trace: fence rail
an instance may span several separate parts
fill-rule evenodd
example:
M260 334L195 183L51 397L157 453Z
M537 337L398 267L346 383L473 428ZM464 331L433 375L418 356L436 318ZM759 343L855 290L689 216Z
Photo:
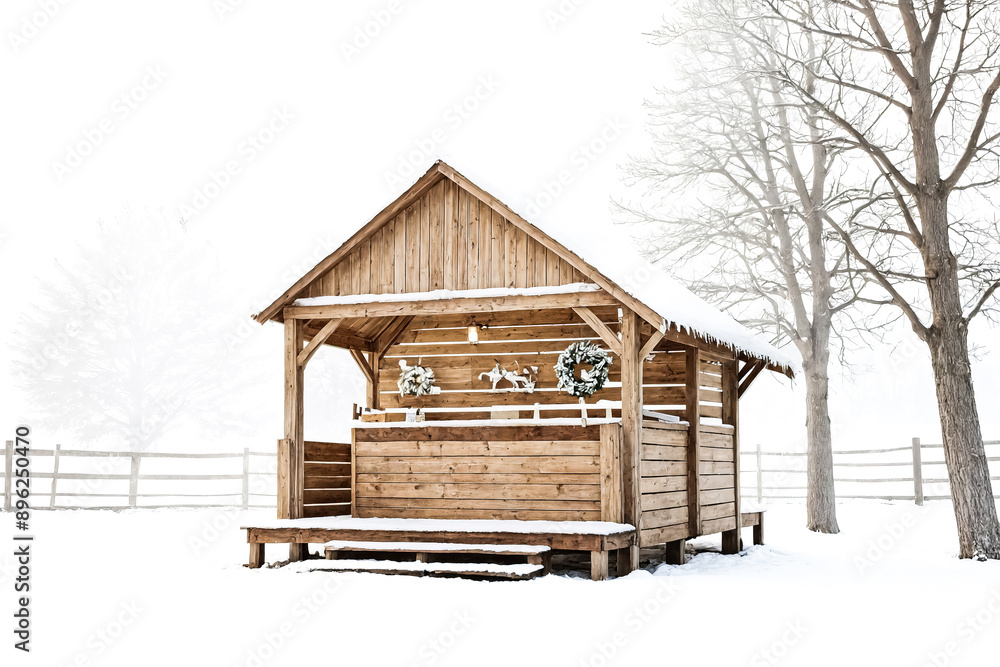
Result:
M925 500L946 500L951 498L947 472L944 468L943 445L938 443L922 443L920 438L912 438L911 445L878 449L839 450L834 452L834 481L838 486L836 495L838 499L862 499L911 500L921 506ZM756 497L758 501L769 499L801 499L805 497L806 452L773 452L762 450L758 443L756 450L743 451L741 496ZM874 485L876 493L861 493L855 489L849 490L843 489L844 484L852 487ZM923 452L942 452L942 457L926 461ZM864 476L862 469L885 468L874 476ZM1000 446L1000 440L984 441L989 455L991 447ZM909 476L889 475L900 468L908 468ZM988 463L1000 463L1000 449L997 454L987 457ZM885 491L888 485L906 489L898 493ZM1000 485L994 485L994 498L1000 498ZM995 482L1000 481L1000 475L992 473L990 479ZM926 473L928 468L939 471L929 477ZM752 457L754 465L749 467L747 459ZM784 461L796 462L781 466ZM903 451L910 455L901 458Z
M55 509L89 508L98 509L235 506L245 509L275 507L276 453L253 451L245 447L242 452L198 453L135 452L65 449L57 444L54 449L30 449L32 464L31 478L51 480L47 495L32 489L34 498L48 496L48 507ZM173 460L239 459L240 469L218 474L205 474L199 465L199 472L141 473L142 463L146 459ZM68 472L69 463L75 459L91 459L95 458L128 467L128 473L102 471ZM4 511L12 508L12 475L14 452L14 443L7 440L5 446ZM140 483L144 481L196 482L168 490L140 492ZM222 492L214 486L211 490L198 490L197 483L207 481L241 482L238 490ZM122 504L112 505L60 504L59 498L86 499L121 499ZM105 481L127 481L129 485L127 492L109 492L103 488ZM60 480L83 482L91 488L60 491ZM163 504L138 504L142 498L178 499L182 501ZM36 471L34 464L39 458L51 458L52 466L43 466L51 472ZM258 498L267 498L266 503L255 502ZM204 502L209 499L228 499L215 502ZM185 502L196 497L201 502ZM264 470L260 469L260 460L265 462Z

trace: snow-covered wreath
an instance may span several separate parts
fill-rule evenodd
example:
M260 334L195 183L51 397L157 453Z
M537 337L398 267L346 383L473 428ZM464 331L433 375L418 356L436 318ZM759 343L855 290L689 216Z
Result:
M402 396L412 396L416 397L438 393L434 385L435 375L432 369L421 366L418 361L416 366L408 366L405 359L399 361L401 372L397 385Z
M566 390L571 395L582 398L588 397L602 388L608 379L611 359L607 353L597 345L587 341L581 341L573 343L564 351L560 355L554 368L558 379L558 388ZM581 369L580 378L576 378L575 369L580 364L591 366L591 370Z

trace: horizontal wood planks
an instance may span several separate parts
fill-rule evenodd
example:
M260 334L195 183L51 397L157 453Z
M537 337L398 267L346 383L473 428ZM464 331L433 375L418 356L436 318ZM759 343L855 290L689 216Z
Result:
M581 273L503 217L484 202L457 184L446 178L438 181L410 205L375 230L322 277L311 284L304 296L419 292L445 288L457 290L490 288L550 286L587 281Z
M559 354L573 341L588 340L604 345L594 330L571 308L542 311L519 311L478 315L417 316L387 351L381 363L380 400L383 407L488 408L495 406L523 406L576 403L576 399L558 388L554 366ZM681 413L685 400L684 353L657 351L643 369L645 406ZM397 386L399 361L404 359L412 365L417 359L434 370L439 394L420 397L400 397ZM479 376L491 370L497 362L517 373L530 366L537 367L537 382L534 392L493 391L490 381ZM590 405L602 400L620 401L621 366L613 354L609 384L587 400ZM617 307L596 306L589 309L614 334L620 330ZM478 345L468 342L469 325L481 326ZM498 385L502 391L511 384L505 380ZM455 413L454 418L469 418L465 414Z
M355 459L357 484L355 491L356 517L390 517L480 519L601 520L601 453L600 426L552 426L470 427L426 426L360 428L355 430Z
M641 497L640 544L645 547L695 536L689 528L687 442L687 426L682 424L660 424L648 421L643 424L640 489ZM732 529L735 525L735 468L732 429L724 426L701 425L700 444L701 459L699 463L701 534L710 534Z
M351 445L347 443L333 443L306 441L304 445L304 517L314 517L346 515L351 513Z

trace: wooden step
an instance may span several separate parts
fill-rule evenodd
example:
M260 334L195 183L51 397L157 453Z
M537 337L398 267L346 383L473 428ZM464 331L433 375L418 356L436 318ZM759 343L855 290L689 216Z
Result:
M326 553L342 551L361 551L415 553L456 553L492 555L538 556L550 552L551 548L544 545L508 545L423 542L390 542L333 540L324 544Z
M283 569L299 572L321 571L354 572L385 574L400 574L420 576L427 575L447 575L474 576L523 580L530 579L542 573L543 565L533 564L455 563L402 562L383 560L344 559L340 560L310 560L291 563Z

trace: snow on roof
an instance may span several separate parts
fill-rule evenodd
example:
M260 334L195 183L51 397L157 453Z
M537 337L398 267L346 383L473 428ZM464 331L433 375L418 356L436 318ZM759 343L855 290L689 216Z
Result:
M600 286L590 283L573 283L563 285L526 288L490 288L463 290L452 290L442 289L423 292L370 294L311 297L296 299L292 305L301 306L347 305L351 304L425 301L461 298L495 298L513 296L536 296L556 294L567 294L600 291Z

